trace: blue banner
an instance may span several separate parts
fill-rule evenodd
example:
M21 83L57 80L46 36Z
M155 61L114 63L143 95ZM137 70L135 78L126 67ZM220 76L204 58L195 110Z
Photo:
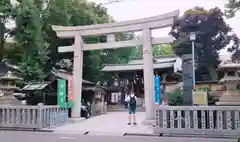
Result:
M160 77L158 76L154 76L155 88L155 104L161 104L161 96L160 83Z

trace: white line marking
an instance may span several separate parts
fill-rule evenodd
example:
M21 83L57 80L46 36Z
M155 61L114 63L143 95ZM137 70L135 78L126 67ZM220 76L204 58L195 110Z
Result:
M77 138L71 137L60 137L60 139L69 139L73 140Z

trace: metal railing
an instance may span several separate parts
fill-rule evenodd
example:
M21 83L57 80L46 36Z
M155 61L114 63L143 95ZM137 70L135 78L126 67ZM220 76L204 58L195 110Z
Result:
M215 137L240 137L240 106L160 106L156 111L156 125L153 131L158 134L183 135L197 135Z
M52 106L45 106L42 104L38 104L38 106L0 106L0 127L1 129L8 128L13 128L34 129L39 129L51 127L55 126L60 125L68 121L68 111L67 109L63 109L56 105Z

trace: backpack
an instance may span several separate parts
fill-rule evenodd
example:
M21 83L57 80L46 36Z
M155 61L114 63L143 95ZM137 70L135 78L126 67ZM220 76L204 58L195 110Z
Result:
M129 106L132 107L136 107L136 100L135 96L131 96L133 97L130 97Z

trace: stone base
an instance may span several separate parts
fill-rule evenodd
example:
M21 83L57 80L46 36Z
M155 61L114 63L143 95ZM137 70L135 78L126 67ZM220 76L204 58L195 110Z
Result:
M236 105L240 105L240 92L234 91L227 91L220 97L218 102L216 102L216 105L233 106Z
M216 105L221 106L240 106L240 102L216 102Z
M151 126L155 125L155 120L145 120L141 123L144 125L153 125Z
M82 117L80 118L68 118L69 123L77 123L81 122L85 120L86 119Z
M11 94L4 94L0 99L0 105L25 105L20 103L22 102L20 101L15 97Z

